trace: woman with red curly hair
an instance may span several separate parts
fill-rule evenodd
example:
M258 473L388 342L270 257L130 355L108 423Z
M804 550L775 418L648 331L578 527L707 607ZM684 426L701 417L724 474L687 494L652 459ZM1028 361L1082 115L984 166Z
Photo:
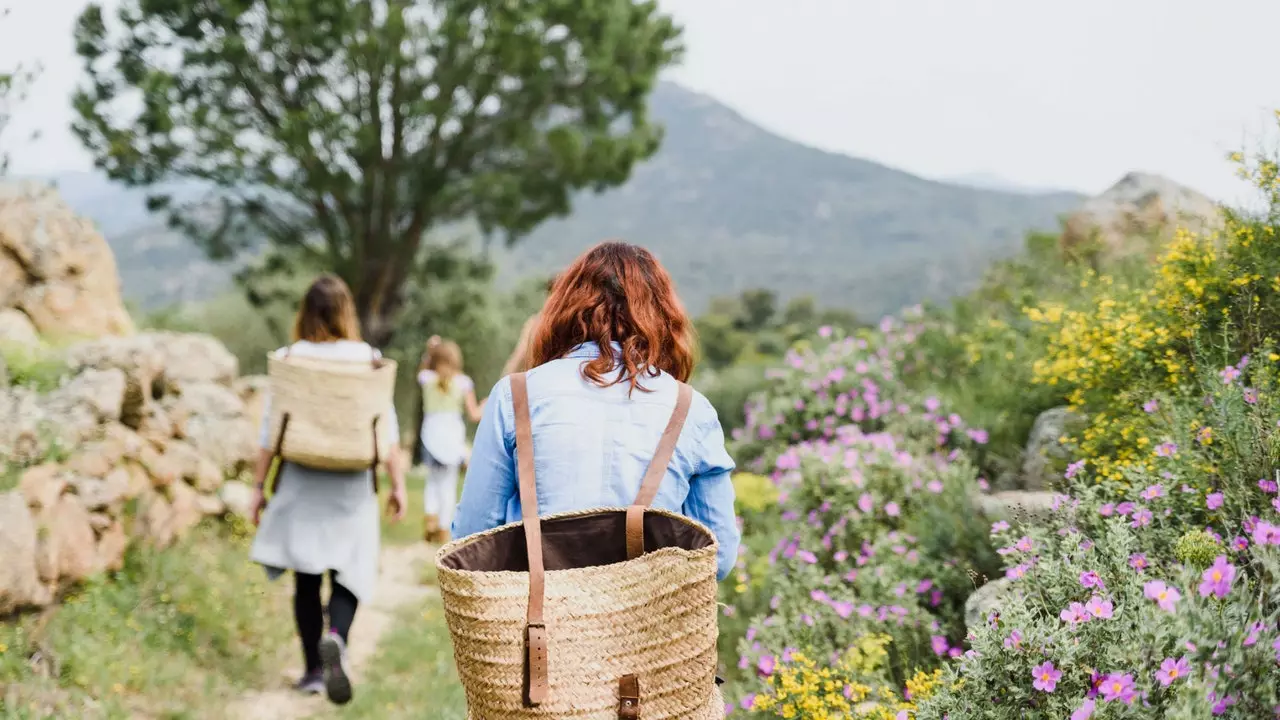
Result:
M680 384L687 382L694 368L692 327L667 272L646 249L620 242L606 242L588 251L558 276L529 337L527 381L536 476L552 481L537 483L538 512L543 515L600 507L626 507L636 498L647 466L675 407ZM740 541L730 475L735 465L725 449L723 432L714 407L701 394L696 393L653 506L682 514L706 525L716 536L719 547L718 575L722 580L734 566ZM516 472L516 432L510 377L494 386L477 432L451 534L460 538L522 519Z

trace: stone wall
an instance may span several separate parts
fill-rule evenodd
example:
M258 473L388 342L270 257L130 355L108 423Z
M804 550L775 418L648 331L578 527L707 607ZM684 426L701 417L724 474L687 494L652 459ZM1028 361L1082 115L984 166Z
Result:
M252 492L239 478L256 454L256 424L261 405L262 378L238 378L238 360L211 336L168 333L138 333L123 306L115 262L106 243L90 223L74 216L52 190L35 185L0 186L0 350L38 357L62 371L56 388L17 385L0 352L0 570L0 615L54 602L61 591L94 574L120 568L128 545L139 541L165 547L206 517L251 510Z

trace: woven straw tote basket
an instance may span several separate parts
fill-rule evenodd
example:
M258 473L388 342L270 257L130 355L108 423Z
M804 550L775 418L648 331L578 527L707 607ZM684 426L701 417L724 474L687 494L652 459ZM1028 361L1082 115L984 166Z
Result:
M691 402L692 389L682 384L677 405L643 481L639 495L631 508L602 508L538 518L526 377L511 375L516 422L519 488L524 520L447 544L437 554L438 581L471 720L513 720L533 718L680 720L722 720L726 709L715 678L717 655L716 541L712 533L700 524L672 513L649 509L668 466Z
M389 433L391 423L385 416L393 403L396 366L394 361L375 358L368 362L320 360L286 355L282 357L271 356L267 359L270 394L270 436L276 439L276 455L284 460L318 470L351 471L375 467L395 440Z

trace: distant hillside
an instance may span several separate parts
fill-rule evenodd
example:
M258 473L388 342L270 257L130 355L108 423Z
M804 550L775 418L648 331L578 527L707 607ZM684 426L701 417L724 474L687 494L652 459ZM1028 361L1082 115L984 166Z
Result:
M649 246L668 264L692 310L703 310L710 298L760 286L773 289L783 297L811 294L823 305L847 307L869 317L928 299L943 299L972 289L991 260L1017 253L1029 228L1057 229L1059 216L1077 207L1083 199L1071 193L1035 194L991 190L931 181L864 160L817 150L769 133L714 100L671 84L662 84L652 99L652 114L666 125L666 139L658 156L638 168L629 184L603 195L580 195L569 217L550 221L510 250L493 251L505 279L553 271L597 241L615 236ZM209 265L188 242L155 221L138 223L139 193L120 190L89 174L59 179L73 208L99 222L118 256L127 296L146 306L205 298L226 283L227 270Z

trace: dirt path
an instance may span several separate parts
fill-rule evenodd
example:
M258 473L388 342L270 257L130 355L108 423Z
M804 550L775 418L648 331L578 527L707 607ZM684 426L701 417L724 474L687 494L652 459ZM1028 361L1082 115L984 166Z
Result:
M422 569L432 558L435 548L422 543L403 545L388 545L384 543L381 555L377 593L372 601L359 607L351 633L349 656L352 676L358 685L363 670L376 651L379 640L394 622L396 611L409 603L420 600L431 591L421 583ZM323 696L301 696L289 687L302 672L300 667L290 667L269 688L243 696L226 707L225 717L229 720L302 720L326 708L328 704Z

